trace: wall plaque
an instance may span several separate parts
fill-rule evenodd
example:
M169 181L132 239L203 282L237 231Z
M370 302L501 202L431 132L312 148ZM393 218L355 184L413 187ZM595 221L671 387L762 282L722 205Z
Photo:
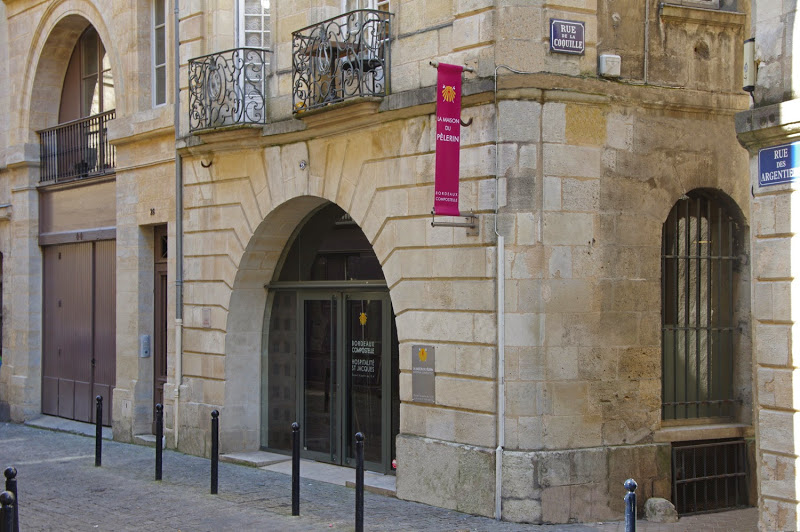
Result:
M424 345L412 345L412 399L414 402L435 403L435 350L434 346Z

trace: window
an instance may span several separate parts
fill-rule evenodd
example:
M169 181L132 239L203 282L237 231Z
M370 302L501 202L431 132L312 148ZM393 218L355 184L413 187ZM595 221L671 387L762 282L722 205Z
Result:
M712 418L731 418L735 417L736 355L740 347L738 320L739 293L744 295L740 247L743 241L742 226L733 216L732 202L711 191L695 190L676 203L663 226L662 261L662 420L677 420Z
M165 0L154 0L152 19L153 23L152 30L152 56L153 102L155 106L166 104L166 4Z
M114 83L109 59L97 32L94 28L90 27L83 34L80 39L81 77L81 116L86 117L96 115L115 108L115 100Z
M240 0L239 8L238 41L238 47L245 47L269 49L271 44L270 5L270 0Z

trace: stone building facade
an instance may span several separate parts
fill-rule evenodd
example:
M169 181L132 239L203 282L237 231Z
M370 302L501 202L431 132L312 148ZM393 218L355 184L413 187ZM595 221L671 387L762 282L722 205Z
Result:
M741 89L741 42L749 36L750 6L745 1L443 0L372 1L309 0L180 2L176 59L173 3L160 1L6 0L0 4L0 100L10 112L0 131L0 251L3 257L3 362L0 368L0 405L17 422L45 413L83 419L95 394L104 395L115 439L128 442L152 431L154 402L163 402L168 446L199 455L210 454L208 413L220 409L222 452L265 449L285 453L289 423L300 422L306 457L350 465L353 431L366 433L369 468L390 474L391 459L397 459L397 497L520 522L596 521L621 517L624 479L636 478L641 501L654 496L672 499L685 512L752 503L765 488L753 473L755 434L751 307L751 193L747 153L737 141L733 117L750 103ZM461 212L476 215L476 228L433 226L436 70L431 61L472 68L464 77L460 164ZM727 462L740 497L691 508L687 488L714 457ZM550 50L551 19L584 23L584 54L562 54ZM434 388L425 400L415 395L415 367L423 346L434 362ZM620 74L599 70L600 57L619 56ZM101 365L113 368L111 381L98 378ZM181 98L175 110L175 59ZM89 271L87 280L71 283L72 273ZM81 124L76 142L66 128Z
M750 154L752 276L753 280L753 347L756 406L760 530L797 530L800 526L798 507L800 500L797 484L798 443L797 364L794 347L797 257L793 250L797 241L797 227L793 219L796 201L797 185L791 181L772 183L762 178L772 164L777 166L775 154L783 147L797 141L798 132L798 77L794 70L794 32L797 9L793 3L771 4L752 2L752 36L755 40L756 87L753 93L751 109L736 115L736 129L739 140Z

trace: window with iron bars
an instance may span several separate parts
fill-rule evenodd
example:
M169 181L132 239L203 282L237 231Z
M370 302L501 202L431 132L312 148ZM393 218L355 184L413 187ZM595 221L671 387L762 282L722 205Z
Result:
M662 255L662 414L663 420L684 420L710 418L732 419L735 415L735 365L737 345L736 309L739 287L741 229L726 203L711 191L694 190L676 203L663 226Z

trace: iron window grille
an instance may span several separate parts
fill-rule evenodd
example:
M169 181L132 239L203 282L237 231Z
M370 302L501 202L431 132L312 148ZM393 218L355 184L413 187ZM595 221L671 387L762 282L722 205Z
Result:
M673 502L679 515L684 515L710 512L741 507L748 505L746 444L743 439L726 441L704 442L689 442L672 445Z
M734 414L734 364L736 344L735 310L737 294L736 285L739 267L738 245L740 228L724 204L706 192L694 191L674 205L663 227L662 273L662 419L732 418Z

